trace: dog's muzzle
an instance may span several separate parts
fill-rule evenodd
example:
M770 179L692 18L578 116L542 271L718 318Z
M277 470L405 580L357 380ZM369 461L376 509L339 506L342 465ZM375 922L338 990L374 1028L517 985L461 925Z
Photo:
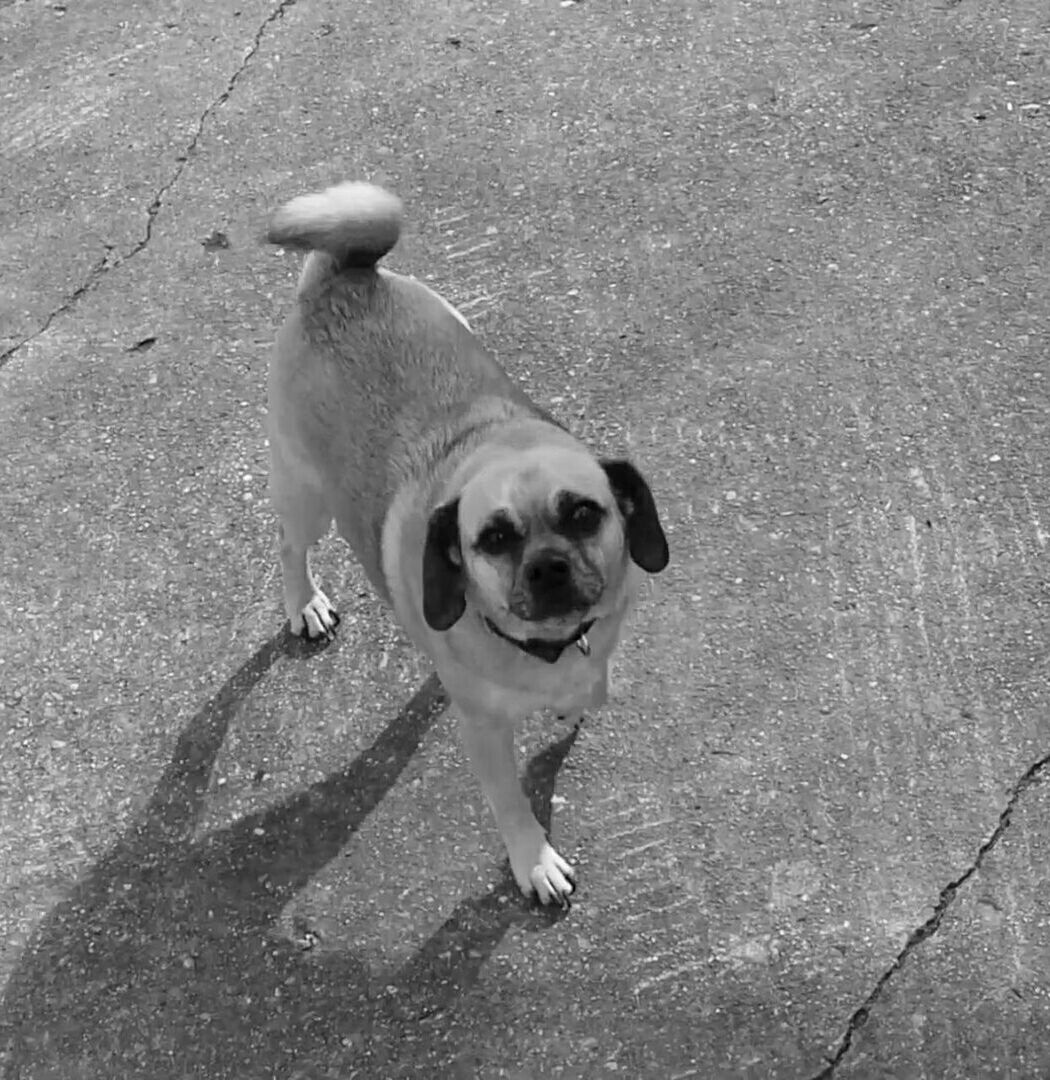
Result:
M536 553L522 569L520 580L527 598L526 604L511 604L514 613L530 621L538 621L565 616L575 612L583 613L597 601L600 590L581 588L581 583L570 559L563 551L548 548Z

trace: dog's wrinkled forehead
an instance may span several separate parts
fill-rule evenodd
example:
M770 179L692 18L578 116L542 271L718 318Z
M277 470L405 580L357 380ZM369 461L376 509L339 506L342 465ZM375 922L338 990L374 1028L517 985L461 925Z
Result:
M505 515L518 524L557 517L564 499L570 497L590 499L602 506L610 505L612 498L606 474L590 453L558 447L534 449L512 455L501 455L485 463L466 485L460 495L460 521L468 533L480 528L495 514Z

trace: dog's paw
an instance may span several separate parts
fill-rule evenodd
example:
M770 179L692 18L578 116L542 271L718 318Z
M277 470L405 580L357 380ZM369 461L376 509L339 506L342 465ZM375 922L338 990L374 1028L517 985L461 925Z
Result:
M573 728L578 730L582 725L584 721L584 716L581 710L569 713L562 713L556 714L558 722L568 722Z
M308 640L316 640L321 638L332 639L340 622L340 617L330 601L324 593L318 590L290 622L291 632Z
M562 858L552 846L544 841L538 856L529 867L514 868L515 876L521 889L526 896L535 895L542 905L556 904L564 908L570 907L570 897L575 887L575 872L572 866Z

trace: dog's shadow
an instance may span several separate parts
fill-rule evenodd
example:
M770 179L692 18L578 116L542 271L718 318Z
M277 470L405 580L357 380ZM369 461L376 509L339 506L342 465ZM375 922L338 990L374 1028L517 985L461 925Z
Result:
M377 997L371 996L365 963L348 953L325 953L323 960L306 959L297 945L274 931L281 910L341 849L389 790L448 701L435 675L428 680L366 750L349 765L293 797L198 840L193 837L213 765L235 711L280 656L297 651L286 630L259 649L188 723L147 808L64 902L45 919L8 983L0 1008L0 1056L5 1080L72 1080L131 1077L149 1079L293 1076L296 1061L319 1061L353 1046L376 1065L399 1049L389 1044L393 1027L447 1009L476 979L481 968L511 925L549 926L553 916L536 912L521 900L509 872L485 895L466 899ZM535 808L546 826L555 776L576 737L574 730L531 760L525 779Z

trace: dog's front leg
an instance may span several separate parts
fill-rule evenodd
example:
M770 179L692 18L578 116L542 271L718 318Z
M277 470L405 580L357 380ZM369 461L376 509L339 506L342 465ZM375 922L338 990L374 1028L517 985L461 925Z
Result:
M514 750L514 723L508 719L483 716L458 708L462 741L483 792L492 810L505 844L516 881L525 895L536 894L541 903L567 904L574 887L574 870L550 844L544 831L534 815L520 784Z

